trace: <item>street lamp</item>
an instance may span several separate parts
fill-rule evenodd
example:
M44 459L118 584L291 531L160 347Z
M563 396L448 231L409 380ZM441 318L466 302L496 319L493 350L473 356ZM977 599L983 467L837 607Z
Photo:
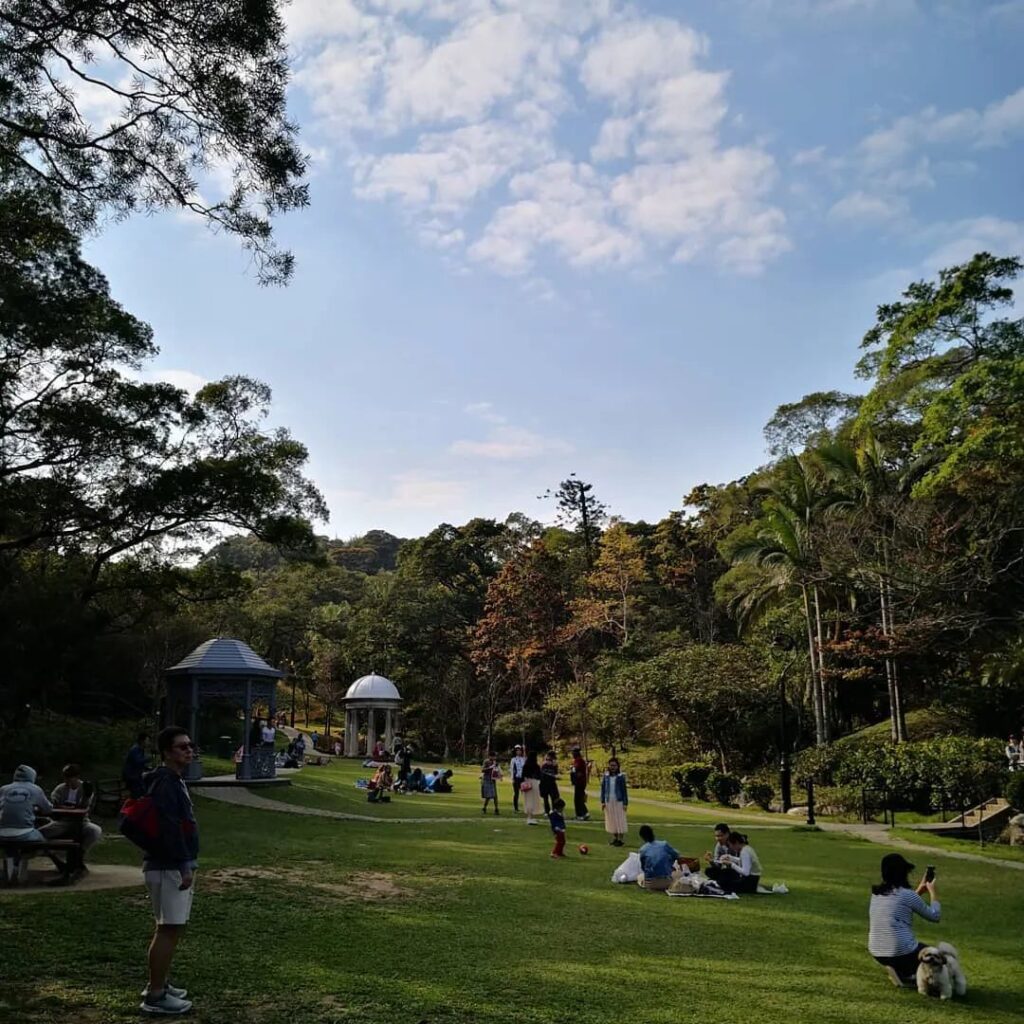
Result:
M781 806L782 812L786 813L792 805L791 786L791 773L786 726L786 712L785 679L796 658L792 655L785 663L779 673L778 680L779 730L779 742L780 756L779 775ZM772 641L772 645L776 650L792 652L795 646L792 638L784 634L777 634Z

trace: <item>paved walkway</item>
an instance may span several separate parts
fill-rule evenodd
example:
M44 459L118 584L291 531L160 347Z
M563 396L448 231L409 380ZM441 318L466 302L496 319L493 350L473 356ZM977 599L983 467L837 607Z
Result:
M343 812L286 803L265 797L242 788L210 787L195 791L204 797L251 808L339 820L395 824L443 824L477 822L484 816L439 817L384 817ZM1003 860L955 850L944 850L889 836L887 826L875 824L818 823L822 831L849 835L882 845L927 853L932 855L973 862L1014 870L1024 870L1024 862ZM789 828L801 822L795 821L788 824L766 822L763 816L728 813L730 820L744 819L764 829L779 830ZM723 809L687 807L686 812L692 811L708 817L722 817ZM637 798L630 802L678 809L679 805L651 799ZM587 823L572 822L572 828L604 826L599 818ZM518 823L522 818L506 815L504 820ZM659 823L659 829L674 827L667 823Z

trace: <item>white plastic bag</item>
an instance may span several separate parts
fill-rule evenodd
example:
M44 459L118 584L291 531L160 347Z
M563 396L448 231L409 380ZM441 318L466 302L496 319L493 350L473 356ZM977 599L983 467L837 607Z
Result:
M611 879L613 883L625 884L636 883L637 880L641 873L641 864L639 856L637 852L630 852L627 857L626 860L615 869L612 874Z

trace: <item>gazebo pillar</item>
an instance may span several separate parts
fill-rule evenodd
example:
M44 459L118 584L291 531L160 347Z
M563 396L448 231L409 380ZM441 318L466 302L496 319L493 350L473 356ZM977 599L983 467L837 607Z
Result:
M198 677L193 677L192 681L190 699L189 732L194 752L192 761L187 767L183 777L189 781L202 779L202 769L201 758L195 754L200 747L198 732L199 683Z
M390 752L392 748L394 739L394 709L388 708L385 712L385 735L384 742L387 749Z
M358 755L358 711L354 708L346 710L346 725L345 748L344 753L346 757L354 757Z
M250 779L250 756L251 752L250 747L251 721L252 715L252 680L247 678L245 686L243 736L243 748L242 759L236 770L236 776L240 779Z
M376 743L376 708L369 707L367 714L366 751L366 755L370 756Z

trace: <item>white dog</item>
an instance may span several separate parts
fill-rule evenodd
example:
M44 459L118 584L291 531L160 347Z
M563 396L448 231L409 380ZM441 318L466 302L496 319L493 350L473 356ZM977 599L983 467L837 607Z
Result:
M965 996L967 988L966 980L960 965L957 950L951 944L943 942L935 946L928 946L920 951L916 980L918 992L923 995L937 997L944 1000L951 998L954 993L958 996Z

